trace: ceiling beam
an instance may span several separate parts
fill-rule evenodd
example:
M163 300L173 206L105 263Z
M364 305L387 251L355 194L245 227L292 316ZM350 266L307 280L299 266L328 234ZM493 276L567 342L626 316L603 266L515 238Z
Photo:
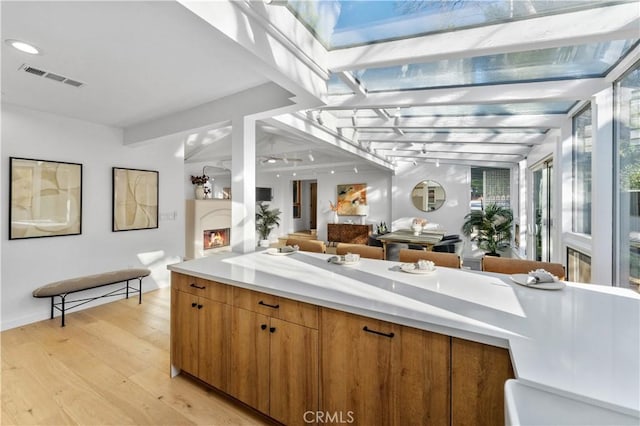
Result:
M341 95L331 96L327 105L323 110L340 109L387 108L429 105L453 105L483 103L540 102L549 101L574 101L578 99L585 99L610 86L603 78L561 80L524 83L517 83L428 89L405 91L369 92L366 98L359 97L352 95Z
M397 117L392 120L379 118L367 117L358 117L356 127L392 128L397 127L404 129L416 127L416 128L433 127L455 128L466 127L489 127L493 128L506 127L551 128L560 128L563 122L566 118L566 114L551 114L547 115L498 115L476 116L449 116L401 117ZM352 119L348 118L338 118L336 121L336 127L353 127Z
M455 133L407 133L403 136L399 136L392 133L388 134L372 133L360 133L360 140L375 142L416 143L424 143L433 142L444 143L448 142L465 143L509 143L532 144L542 143L546 137L546 134L524 133L485 133L466 133L459 132Z
M388 161L378 156L373 155L369 153L326 126L322 126L298 113L293 114L284 114L264 121L270 124L280 127L299 137L318 143L326 143L342 150L348 153L359 157L380 168L394 171L393 165Z
M353 92L354 90L355 95L361 97L366 96L367 93L366 90L359 81L357 81L351 73L345 72L340 72L336 74Z
M490 152L502 154L527 154L533 145L507 144L496 145L486 144L475 144L453 143L451 144L425 144L424 149L428 152L467 152L488 153ZM395 150L387 147L374 146L379 154L393 156L401 156L405 153L422 153L422 146L418 145L410 149L404 148L399 148Z
M330 51L328 55L328 67L332 72L438 61L444 59L453 59L567 46L605 41L637 38L640 21L637 2L546 16L453 31L448 31L430 35Z
M421 158L426 160L433 159L445 159L456 160L461 159L465 160L488 161L499 161L512 162L516 163L525 158L525 155L515 154L505 154L483 153L476 153L440 152L435 153L429 153L425 156L417 155L400 155L390 156L392 160L395 159L402 159L417 160Z

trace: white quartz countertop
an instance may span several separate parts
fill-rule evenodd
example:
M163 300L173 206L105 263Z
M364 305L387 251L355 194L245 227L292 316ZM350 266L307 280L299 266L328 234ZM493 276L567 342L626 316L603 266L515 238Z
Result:
M640 295L630 290L605 286L569 283L564 289L556 291L534 289L514 284L508 275L496 274L439 267L432 274L412 274L400 271L398 262L362 259L354 266L335 265L327 262L331 255L301 252L286 256L272 256L263 251L242 255L227 253L171 265L169 270L371 317L480 342L509 348L517 380L531 387L609 409L640 418Z

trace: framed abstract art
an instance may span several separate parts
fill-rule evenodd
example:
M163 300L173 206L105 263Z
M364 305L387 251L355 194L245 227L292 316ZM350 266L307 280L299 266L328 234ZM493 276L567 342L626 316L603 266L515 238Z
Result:
M159 183L159 173L155 171L113 167L113 179L112 204L113 208L112 221L112 232L158 228L158 205Z
M9 240L30 238L77 235L82 233L82 164L22 158L10 157L10 185Z

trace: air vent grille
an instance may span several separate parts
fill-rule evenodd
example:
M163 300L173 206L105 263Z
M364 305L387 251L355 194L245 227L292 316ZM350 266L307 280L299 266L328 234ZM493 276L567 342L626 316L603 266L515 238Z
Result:
M28 73L41 77L44 77L51 80L63 83L75 87L81 87L85 84L83 83L58 74L43 70L24 64L23 63L21 69Z
M33 67L27 66L25 66L24 69L25 72L33 74L38 76L42 76L46 74L46 72Z

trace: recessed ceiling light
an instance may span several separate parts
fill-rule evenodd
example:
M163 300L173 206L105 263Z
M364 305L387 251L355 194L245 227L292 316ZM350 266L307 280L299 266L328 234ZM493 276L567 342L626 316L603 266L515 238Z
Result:
M331 170L330 173L333 174L336 172L333 170Z
M36 47L28 43L19 40L11 39L5 39L5 43L14 48L28 54L36 55L40 54L40 50Z

